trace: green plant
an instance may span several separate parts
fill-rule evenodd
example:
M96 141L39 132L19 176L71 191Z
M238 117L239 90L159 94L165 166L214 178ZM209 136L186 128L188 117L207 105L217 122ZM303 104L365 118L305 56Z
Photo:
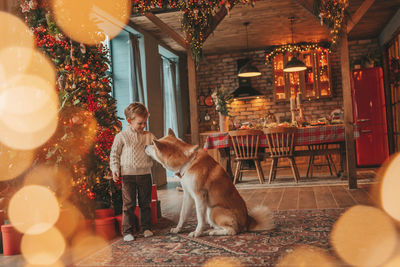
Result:
M230 107L229 105L231 102L233 98L232 94L230 94L223 86L220 88L215 90L212 95L213 101L214 102L216 106L216 110L223 115L228 116L229 116Z

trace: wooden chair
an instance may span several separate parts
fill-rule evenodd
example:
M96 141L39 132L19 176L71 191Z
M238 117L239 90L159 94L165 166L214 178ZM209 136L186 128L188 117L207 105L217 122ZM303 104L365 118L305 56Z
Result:
M255 165L258 177L261 184L264 182L264 175L261 166L260 162L264 156L258 152L259 149L260 137L264 133L260 130L238 130L234 131L228 131L232 141L235 154L235 160L237 161L233 184L235 184L242 175L242 172L248 171L243 169L243 161L249 160L253 160Z
M298 170L294 157L294 153L295 143L294 145L295 137L296 127L278 127L274 128L267 128L263 130L265 134L270 153L270 158L272 159L272 163L269 176L269 183L275 179L276 177L277 168L282 168L278 166L278 162L279 158L286 158L289 160L295 181L298 182L300 176Z
M336 176L338 172L337 172L335 164L329 151L328 144L326 143L322 143L324 144L316 144L308 145L308 148L310 152L310 156L306 175L306 178L312 178L313 176L313 167L316 166L328 166L331 176L333 175L332 169L332 167ZM315 156L325 156L326 162L327 163L320 163L318 164L314 162L315 158Z

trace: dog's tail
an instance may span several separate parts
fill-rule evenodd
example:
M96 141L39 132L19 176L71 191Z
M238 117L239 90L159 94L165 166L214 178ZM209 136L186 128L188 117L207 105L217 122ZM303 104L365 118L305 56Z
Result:
M250 231L264 231L273 229L275 226L272 213L267 206L257 206L249 210L248 214L249 218L248 229Z

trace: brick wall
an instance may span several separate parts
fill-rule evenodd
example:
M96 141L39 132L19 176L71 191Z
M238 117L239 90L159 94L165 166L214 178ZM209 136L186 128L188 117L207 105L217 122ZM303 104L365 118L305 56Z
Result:
M232 103L231 117L231 123L234 121L246 122L244 121L256 122L265 117L265 114L269 111L280 117L286 117L290 119L289 102L274 102L273 89L273 72L271 64L264 65L264 51L241 52L210 55L206 56L201 62L197 74L197 81L198 95L208 95L214 88L223 86L230 91L234 90L238 87L237 68L237 60L249 57L258 61L257 66L263 75L257 77L251 78L251 86L260 92L264 95L257 99L249 99L237 100ZM333 96L328 99L322 99L310 101L303 101L304 110L304 114L307 120L314 120L328 115L332 110L343 107L343 98L341 80L341 72L338 52L332 52L330 59L331 72L332 76L331 85ZM214 106L208 107L200 103L199 108L199 132L214 130L218 130L218 115ZM350 63L365 54L378 48L378 43L376 39L368 40L349 41ZM210 120L206 122L205 117L206 113L210 116Z

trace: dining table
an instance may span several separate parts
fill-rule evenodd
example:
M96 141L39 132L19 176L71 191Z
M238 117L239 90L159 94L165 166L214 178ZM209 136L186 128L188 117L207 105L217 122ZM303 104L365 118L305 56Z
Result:
M297 127L295 135L296 156L306 156L316 152L307 148L298 150L297 149L305 146L308 147L311 145L322 144L337 144L338 148L330 149L334 152L340 153L340 168L337 174L339 176L344 176L345 156L345 128L344 124L333 124L331 125L321 125L301 127ZM209 132L204 142L203 149L206 151L210 149L218 149L221 164L230 176L233 177L231 166L231 161L230 152L233 145L230 137L229 132ZM267 140L265 135L261 135L259 147L262 148L267 148L268 146ZM359 132L355 128L354 135L356 139L359 136Z

